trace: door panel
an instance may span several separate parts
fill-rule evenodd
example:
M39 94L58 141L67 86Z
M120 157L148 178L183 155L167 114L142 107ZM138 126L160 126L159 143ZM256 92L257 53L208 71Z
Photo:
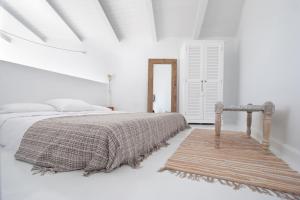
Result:
M214 119L215 112L214 111L214 107L217 102L222 100L222 67L223 63L222 59L223 55L223 47L221 43L207 43L205 47L205 73L204 78L205 76L204 85L205 83L204 105L204 119L209 121L213 121Z
M187 90L186 97L187 97L185 114L189 123L197 123L197 121L205 119L204 118L203 97L203 93L204 87L203 83L200 81L188 81L186 85L187 85L187 87L186 92Z
M187 80L197 80L199 81L203 79L204 62L203 57L204 57L203 50L203 46L196 45L192 45L188 47L187 48L188 64L187 71L188 69L187 76Z
M215 115L215 103L219 101L218 93L219 89L218 86L219 85L217 81L207 81L205 84L204 104L204 119L210 121L214 121Z
M203 120L204 116L203 99L203 94L204 90L203 79L204 62L203 59L204 54L203 53L203 46L199 45L191 45L186 48L187 52L188 62L186 78L185 89L186 93L185 94L186 98L185 105L185 115L189 123L196 123L200 120Z

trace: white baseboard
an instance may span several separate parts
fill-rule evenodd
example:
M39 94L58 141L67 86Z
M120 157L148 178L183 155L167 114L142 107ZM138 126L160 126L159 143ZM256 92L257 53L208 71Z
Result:
M273 138L271 138L270 141L270 150L277 156L288 163L290 166L292 168L298 171L300 171L300 151L294 148L287 144L283 144L277 140ZM262 141L262 131L258 130L259 129L252 128L252 131L251 136L255 139L260 142Z

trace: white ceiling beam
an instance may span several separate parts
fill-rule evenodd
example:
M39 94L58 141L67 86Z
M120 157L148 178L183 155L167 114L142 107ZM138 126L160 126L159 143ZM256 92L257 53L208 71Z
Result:
M8 36L3 33L0 33L0 38L4 40L9 43L11 43L12 39Z
M83 37L81 35L74 27L74 26L68 19L64 14L62 10L52 1L50 0L46 0L46 1L48 4L58 16L69 29L76 37L81 43L83 41Z
M153 8L153 4L152 0L146 0L146 8L148 11L149 15L149 19L151 30L153 37L154 42L157 42L158 40L156 28L155 17L154 9Z
M100 1L101 0L95 0L98 1L98 2L100 9L101 14L105 20L106 23L108 28L116 41L119 42L120 42L120 38L116 32L115 28L111 22L110 21L107 15L108 14L104 12L106 11L104 10L102 5Z
M192 38L195 39L199 39L199 38L201 31L204 20L205 15L207 7L208 1L209 0L201 0L199 3L197 11L196 23L195 24L193 33Z
M29 22L25 19L17 12L6 3L4 1L0 0L0 4L2 8L8 12L8 13L18 21L27 29L40 39L42 42L46 42L47 38Z

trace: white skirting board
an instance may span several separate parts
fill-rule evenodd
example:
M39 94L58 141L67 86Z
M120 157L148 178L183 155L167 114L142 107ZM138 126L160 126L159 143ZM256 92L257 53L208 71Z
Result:
M277 140L273 138L271 133L270 144L270 148L271 152L275 154L277 156L288 163L292 169L296 170L300 172L300 151L299 151L296 149L287 144L283 144ZM258 141L261 142L263 138L262 137L263 135L262 130L258 130L257 128L252 127L251 130L251 136ZM244 126L246 126L243 122L239 123L239 129L244 131L246 127Z

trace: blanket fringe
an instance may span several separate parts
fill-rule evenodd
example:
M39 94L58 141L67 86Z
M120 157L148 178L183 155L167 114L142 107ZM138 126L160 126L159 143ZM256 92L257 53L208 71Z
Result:
M186 122L185 126L182 126L172 133L167 137L160 143L147 150L145 153L132 160L127 161L127 163L124 163L135 169L140 168L140 163L154 152L158 150L162 147L165 147L169 145L169 143L167 143L167 139L168 140L176 135L181 131L185 130L186 128L190 128L190 127ZM31 170L33 175L37 174L44 175L49 172L54 173L59 172L54 169L55 168L37 166L35 164ZM101 170L96 170L84 171L82 175L86 177L92 174L100 172L111 172L104 169Z
M88 177L90 175L101 172L105 172L105 169L100 169L102 170L94 170L88 171L84 171L82 175L86 177Z
M127 161L127 164L131 167L135 169L141 168L140 164L142 164L140 163L154 152L159 150L162 147L166 147L170 144L166 141L168 140L176 135L181 131L186 130L184 129L189 128L191 127L187 124L181 128L179 128L174 132L171 134L160 143L147 150L145 153L132 160Z
M150 149L148 150L143 154L139 156L133 160L127 161L127 164L131 167L135 169L141 168L141 166L140 165L143 160L150 156L153 152L157 151L162 147L166 147L170 144L165 141L161 142L160 144L156 145Z
M158 170L158 172L168 171L169 172L181 178L186 178L195 181L201 181L203 180L210 183L213 183L218 181L220 184L229 186L233 188L234 190L238 190L242 188L246 187L255 192L257 192L268 195L274 196L274 195L282 199L293 200L300 200L300 194L289 193L270 189L256 186L249 185L223 179L207 176L196 174L170 169L163 167Z
M32 175L40 174L42 176L46 174L47 173L51 173L53 174L57 172L52 168L46 167L41 167L36 165L32 167L31 172L32 170Z

